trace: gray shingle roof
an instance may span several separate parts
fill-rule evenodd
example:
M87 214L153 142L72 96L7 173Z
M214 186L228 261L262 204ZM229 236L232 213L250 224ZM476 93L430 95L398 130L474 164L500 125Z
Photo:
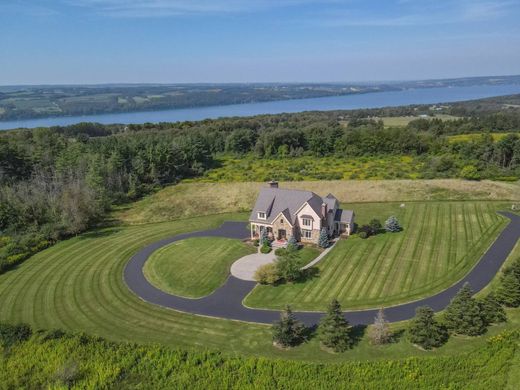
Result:
M318 215L321 215L321 206L323 202L321 197L310 191L274 188L269 187L261 189L250 217L250 221L262 223L271 223L282 211L290 224L294 225L297 211L307 202ZM267 220L258 219L258 212L265 212L267 216Z
M337 209L335 216L335 221L339 221L337 222L352 224L353 220L354 214L352 210L347 210Z
M333 195L329 193L326 197L324 197L322 201L327 205L327 209L330 211L331 210L337 209L339 207L339 203L337 199Z

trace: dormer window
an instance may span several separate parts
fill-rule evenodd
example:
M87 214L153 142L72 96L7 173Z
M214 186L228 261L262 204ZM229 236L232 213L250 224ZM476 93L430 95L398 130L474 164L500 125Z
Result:
M307 218L302 218L302 222L303 226L311 226L311 220Z
M266 213L264 212L258 212L258 218L261 219L265 220L266 218Z

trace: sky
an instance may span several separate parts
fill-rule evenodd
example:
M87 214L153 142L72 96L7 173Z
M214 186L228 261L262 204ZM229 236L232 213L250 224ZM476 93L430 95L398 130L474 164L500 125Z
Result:
M244 82L357 82L520 74L520 0L386 0L132 0L0 0L0 85L41 84Z

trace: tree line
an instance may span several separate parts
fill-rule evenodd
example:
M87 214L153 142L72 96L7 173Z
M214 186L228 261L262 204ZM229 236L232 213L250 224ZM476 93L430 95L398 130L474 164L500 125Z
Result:
M324 156L352 159L361 156L414 155L421 159L425 178L463 176L468 179L491 178L520 178L520 137L515 133L520 127L520 113L514 110L473 113L470 117L445 121L418 118L405 127L387 128L376 116L417 111L411 106L385 109L299 113L294 114L264 115L246 118L231 118L193 122L128 125L105 125L93 123L83 123L69 126L10 131L0 135L0 269L16 264L30 255L60 239L80 232L97 223L112 205L136 199L162 186L202 174L217 164L216 156L223 153L238 155L253 154L259 158L288 158L301 155ZM443 135L477 131L501 131L512 132L496 142L486 133L467 142L451 143Z

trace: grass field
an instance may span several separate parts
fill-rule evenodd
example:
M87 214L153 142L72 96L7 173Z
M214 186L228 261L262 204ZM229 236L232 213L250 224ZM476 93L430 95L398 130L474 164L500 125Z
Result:
M383 117L376 117L370 118L376 120L382 120L385 127L406 127L411 121L419 119L433 119L450 120L459 119L460 117L450 115L446 114L437 114L433 117L429 116L424 118L417 116L405 116ZM348 126L348 120L339 122L344 126Z
M449 136L447 138L450 143L465 142L471 141L477 139L483 135L483 133L473 133L469 134L461 134ZM490 133L490 134L494 141L498 141L506 136L512 133Z
M379 119L383 120L385 127L404 127L408 125L412 121L418 119L424 119L417 116L400 116L398 117L382 117ZM433 119L450 120L459 119L459 117L445 114L438 114L433 117L428 117L425 119Z
M399 233L386 233L364 240L355 236L339 242L333 250L318 264L319 276L305 282L275 286L259 285L245 300L246 306L268 308L282 308L287 304L298 310L323 310L332 298L337 298L344 308L355 309L391 305L431 295L448 287L460 279L471 269L507 222L504 218L496 214L496 210L501 208L500 204L489 202L425 202L421 203L409 203L402 209L398 203L358 204L343 205L356 211L358 225L366 223L374 217L383 221L391 215L396 215L405 229Z
M354 349L343 354L330 354L320 350L316 337L301 346L288 351L282 351L272 346L270 329L266 326L214 319L185 314L148 304L132 294L123 281L122 272L129 258L141 248L154 241L183 232L204 229L216 226L226 220L244 220L248 214L224 214L222 215L146 225L113 227L87 233L60 243L36 255L16 268L0 276L0 321L26 322L37 328L49 329L58 328L102 336L111 340L122 340L139 343L154 343L191 349L217 349L227 354L241 354L329 362L346 360L396 358L412 356L428 356L451 355L475 350L486 344L486 338L503 330L520 326L520 311L512 309L509 323L491 328L486 337L470 339L453 338L444 346L432 352L424 352L414 347L403 337L396 343L382 347L372 347L364 337ZM396 323L395 328L404 326Z
M257 158L253 155L240 158L229 156L223 156L218 159L220 166L208 171L201 177L193 180L200 182L220 182L267 181L271 179L293 181L316 180L378 179L416 179L420 177L422 163L412 156L359 157L348 159L336 157L322 157L318 158L311 156L294 157L289 160L281 158Z
M241 257L256 252L256 248L247 245L238 240L213 237L202 237L200 238L191 238L173 243L156 251L145 264L144 271L145 277L158 288L169 293L186 297L196 298L208 295L225 282L228 275L231 264Z
M333 181L280 182L280 187L310 190L322 195L332 193L342 202L385 202L439 200L520 200L520 183L514 183L483 181L471 181L455 179L437 179L435 180L383 180L365 181L361 180ZM251 210L260 188L266 186L266 182L238 182L236 183L183 183L165 188L156 193L128 206L120 208L113 213L113 218L127 224L134 224L164 221L204 214L211 214Z

